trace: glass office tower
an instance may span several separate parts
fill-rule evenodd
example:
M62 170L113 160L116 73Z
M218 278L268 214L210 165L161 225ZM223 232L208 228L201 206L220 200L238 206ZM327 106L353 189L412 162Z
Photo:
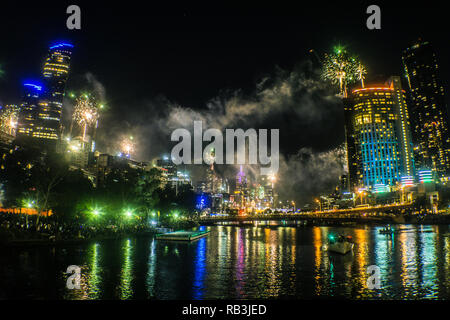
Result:
M39 97L36 101L30 102L31 97L26 89L24 99L18 125L18 137L26 136L46 144L54 144L60 135L60 127L65 86L68 78L71 56L73 45L66 43L61 43L50 47L49 52L43 67L43 77L41 89L34 93L39 93Z
M408 49L404 50L402 57L403 64L412 100L411 110L411 122L413 138L415 145L415 154L417 166L423 169L431 169L441 176L450 174L450 139L448 129L448 115L443 86L440 78L436 55L430 43L425 41L420 40Z
M367 187L377 192L397 183L402 176L414 176L414 169L413 146L411 140L408 117L408 109L406 104L405 93L402 89L399 77L391 77L387 85L377 86L371 86L354 90L345 103L346 133L347 139L349 170L349 178L352 190L356 187Z

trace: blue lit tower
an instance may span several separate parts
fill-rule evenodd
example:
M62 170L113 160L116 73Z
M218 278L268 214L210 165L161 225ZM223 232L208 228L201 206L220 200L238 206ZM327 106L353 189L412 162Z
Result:
M385 190L387 186L394 185L403 176L412 176L414 172L414 162L409 127L408 112L403 91L398 77L392 77L389 82L389 86L371 86L354 90L351 97L351 123L356 155L352 155L355 159L360 185L371 188L376 192Z
M31 104L27 100L30 98L26 92L23 105L29 105L23 108L23 114L19 117L18 132L18 137L27 136L46 144L56 142L60 135L60 124L62 112L62 108L66 82L68 78L71 56L73 45L66 43L60 43L50 47L49 52L43 67L43 84L39 93L39 99Z
M20 106L20 112L18 121L17 136L32 136L34 131L39 112L42 97L43 93L43 85L34 81L28 81L23 84L23 96L22 103Z
M48 102L48 107L46 112L42 116L45 121L42 132L44 138L51 139L57 139L59 136L59 132L62 110L62 106L64 95L66 82L67 82L73 45L66 43L60 43L50 47L48 56L45 62L43 69L44 84L46 88L45 97Z
M410 117L406 100L406 96L405 92L402 88L401 81L399 76L392 76L388 81L389 87L393 89L392 98L395 108L395 113L397 117L397 126L396 131L401 157L401 170L402 176L411 177L415 175L415 168L414 149L411 130Z

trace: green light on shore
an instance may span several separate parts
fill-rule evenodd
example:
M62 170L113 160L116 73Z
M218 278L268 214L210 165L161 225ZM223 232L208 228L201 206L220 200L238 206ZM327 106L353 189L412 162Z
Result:
M26 200L22 200L24 201L22 202L24 206L26 206L28 208L33 208L35 202L32 200L24 199Z
M92 208L90 209L90 213L93 217L97 217L101 215L102 213L101 209L97 207Z
M126 211L125 212L125 216L129 218L131 218L133 214L132 211L128 210Z

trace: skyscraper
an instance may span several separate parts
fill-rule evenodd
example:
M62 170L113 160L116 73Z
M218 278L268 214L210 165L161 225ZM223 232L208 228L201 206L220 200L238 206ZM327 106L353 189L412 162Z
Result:
M395 108L394 112L397 116L396 126L396 130L400 152L401 166L401 172L402 176L409 176L411 177L415 175L415 166L413 146L410 124L410 119L405 92L402 88L401 80L399 76L392 76L388 81L389 88L393 89L392 98Z
M61 43L50 47L49 52L43 67L43 85L35 87L35 94L39 93L38 98L29 95L29 91L25 93L22 111L19 118L18 129L18 137L28 136L45 144L54 143L60 137L60 125L65 87L69 71L71 52L73 45L66 43ZM30 101L31 98L38 100ZM40 91L36 88L40 86Z
M408 118L408 111L404 91L402 90L399 77L390 77L388 85L378 86L371 86L354 90L349 99L345 100L346 126L349 175L352 191L357 186L365 186L377 191L386 190L386 187L394 184L399 181L400 177L414 175L414 163Z
M347 187L349 191L354 191L356 187L362 184L362 180L361 179L362 175L360 171L360 158L357 149L355 138L353 120L353 106L352 100L348 98L343 98L344 108L345 132L346 145L347 151L347 163L349 176L348 176L346 188Z
M35 82L27 82L23 84L23 94L22 103L20 107L19 121L18 122L17 136L32 136L35 129L36 121L38 117L38 113L40 108L41 99L43 95L43 88L42 84Z
M403 64L412 100L411 113L411 120L413 139L415 144L415 148L417 167L424 169L428 168L436 171L438 175L442 176L449 173L450 165L450 138L448 130L448 117L443 86L440 78L436 55L430 43L419 39L417 43L404 51L402 57Z

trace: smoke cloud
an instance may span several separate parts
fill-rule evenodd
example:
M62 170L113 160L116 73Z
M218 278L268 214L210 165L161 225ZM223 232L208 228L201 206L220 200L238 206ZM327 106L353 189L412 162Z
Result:
M277 179L276 189L281 199L297 200L299 204L310 201L311 197L330 191L337 185L339 176L344 173L344 162L342 158L341 146L344 140L343 107L341 99L336 96L333 88L320 79L320 70L314 69L310 61L305 61L289 71L278 68L270 75L257 82L252 94L243 94L241 90L223 93L198 108L187 108L163 96L159 96L147 101L130 104L113 105L101 116L97 133L98 149L113 154L117 153L122 137L131 135L135 138L136 146L135 158L141 160L149 160L169 153L174 144L170 140L171 132L178 128L185 128L192 131L194 120L202 120L204 129L217 128L223 131L228 128L280 129L280 168ZM105 98L107 93L103 85L97 81L93 74L86 74L86 80L101 97ZM232 166L221 165L216 167L228 180L233 180L238 169ZM185 166L195 180L201 180L201 166ZM249 175L256 175L259 169L248 166L247 170Z

